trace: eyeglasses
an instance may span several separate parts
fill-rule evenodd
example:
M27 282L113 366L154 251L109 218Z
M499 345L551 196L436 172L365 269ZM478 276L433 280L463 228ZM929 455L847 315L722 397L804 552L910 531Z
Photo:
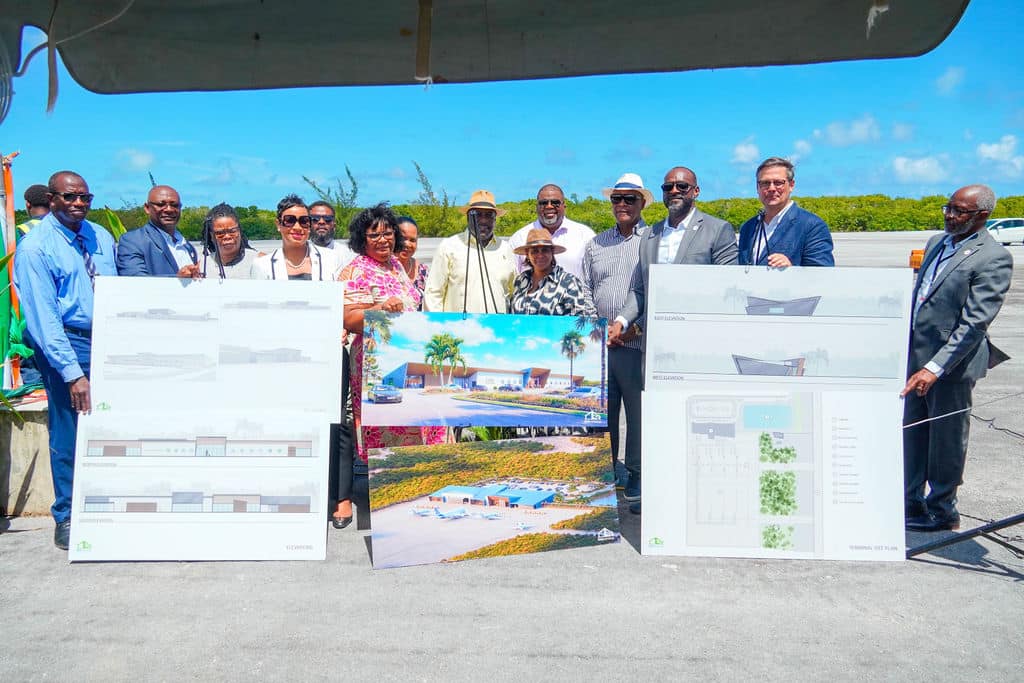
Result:
M551 206L557 208L561 207L564 203L563 200L557 199L546 199L542 200L537 200L537 207Z
M661 185L662 192L669 192L675 189L685 194L689 192L694 186L686 182L666 182Z
M941 207L943 214L951 216L961 216L977 214L985 210L980 209L976 210L967 210L948 204L946 204Z
M311 220L309 216L303 216L285 215L279 218L279 222L285 227L293 227L298 223L302 227L308 229L311 224Z
M610 198L611 204L616 204L623 203L632 206L641 198L637 195L633 195L611 194Z
M62 193L51 190L51 194L62 198L66 203L72 203L77 200L80 200L85 203L91 203L95 195L91 193L80 193L66 192Z
M230 236L238 234L240 231L238 226L233 227L219 230L214 230L213 233L216 238L221 238Z
M381 232L367 233L366 236L367 241L379 241L384 240L389 241L394 240L395 235L393 231L383 231Z
M784 179L774 179L772 180L757 180L757 186L759 189L778 188L782 188L791 183L791 181Z
M169 208L180 209L182 205L180 202L168 201L161 201L159 202L147 202L148 205L154 208L159 209L164 209Z
M321 222L325 223L329 225L335 223L335 217L331 215L312 215L311 218L313 223Z

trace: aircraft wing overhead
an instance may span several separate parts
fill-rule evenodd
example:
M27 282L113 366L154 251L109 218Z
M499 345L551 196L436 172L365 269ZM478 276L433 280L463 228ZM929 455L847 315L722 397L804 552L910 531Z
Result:
M470 82L833 61L920 55L936 47L958 23L969 0L787 0L775 4L754 0L653 0L626 4L599 0L584 3L565 0L386 0L370 3L293 0L284 3L243 0L5 0L0 19L0 67L6 57L14 71L22 59L21 30L28 24L51 34L69 71L84 88L103 93L254 89L301 86L411 84L428 75L435 82ZM300 46L316 44L315 56Z

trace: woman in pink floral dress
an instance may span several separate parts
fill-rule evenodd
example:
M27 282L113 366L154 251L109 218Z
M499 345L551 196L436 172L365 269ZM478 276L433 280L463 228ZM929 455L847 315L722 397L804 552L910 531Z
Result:
M365 461L368 449L389 446L444 443L447 432L446 427L362 427L361 416L364 352L364 313L368 310L395 313L418 310L421 294L413 285L395 254L403 249L404 242L396 217L388 206L383 203L361 212L350 224L350 246L358 256L340 272L338 279L346 282L345 305L345 329L356 336L352 339L351 354L351 382L354 420L358 442L359 457ZM370 330L371 342L374 333Z

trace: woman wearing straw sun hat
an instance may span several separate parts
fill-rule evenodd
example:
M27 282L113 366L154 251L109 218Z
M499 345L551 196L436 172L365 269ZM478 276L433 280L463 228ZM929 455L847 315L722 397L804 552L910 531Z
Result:
M509 312L514 314L596 316L596 309L578 278L557 264L555 256L566 251L565 247L553 243L549 231L540 228L530 230L524 245L515 249L513 253L527 257L526 269L515 279L509 303Z

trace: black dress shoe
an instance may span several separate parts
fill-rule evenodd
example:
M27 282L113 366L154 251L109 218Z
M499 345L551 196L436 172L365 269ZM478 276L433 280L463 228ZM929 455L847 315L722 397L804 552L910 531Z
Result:
M641 503L642 502L639 501L630 503L628 507L628 511L632 514L638 515L641 514Z
M64 550L68 550L69 546L70 533L71 523L69 519L56 524L54 532L54 543L57 548Z
M958 513L954 513L950 515L937 516L929 514L925 516L910 518L906 520L905 528L910 531L931 532L959 529L960 523L960 517Z

